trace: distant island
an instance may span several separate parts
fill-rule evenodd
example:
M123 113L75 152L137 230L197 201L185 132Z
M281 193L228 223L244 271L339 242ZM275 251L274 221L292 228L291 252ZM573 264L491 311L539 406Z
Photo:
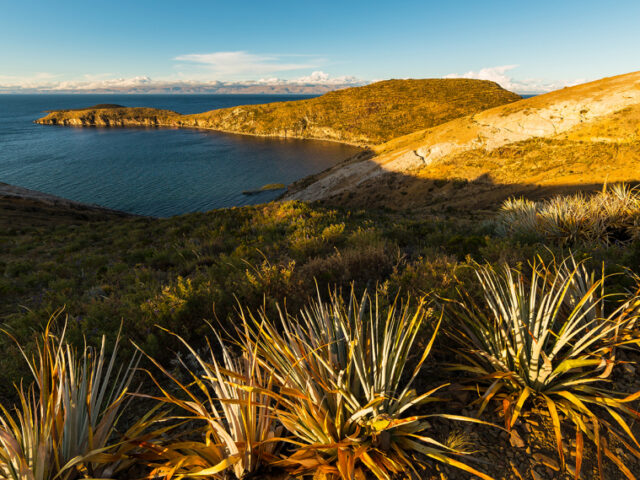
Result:
M286 189L286 185L279 183L274 183L270 184L267 184L258 189L250 190L246 190L242 192L245 195L254 195L265 192L271 191L282 190Z
M84 109L53 111L35 123L50 125L109 127L150 127L198 128L260 136L329 140L364 146L376 145L400 136L447 122L460 117L519 100L520 96L504 89L494 82L468 79L425 79L421 80L388 80L364 86L333 91L312 99L225 108L198 114L183 115L172 111L149 108L127 108L116 105L98 105Z

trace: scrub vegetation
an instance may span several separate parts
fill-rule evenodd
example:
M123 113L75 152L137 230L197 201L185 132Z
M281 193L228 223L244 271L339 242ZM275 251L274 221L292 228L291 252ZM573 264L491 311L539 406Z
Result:
M637 378L625 374L638 358L637 304L639 242L580 242L570 246L536 237L503 236L501 214L494 222L436 217L417 219L388 212L366 213L287 202L184 215L167 219L119 218L82 223L6 228L1 235L1 306L4 329L1 364L3 406L0 451L4 478L35 471L34 478L116 476L243 478L248 475L323 475L329 478L389 478L409 475L496 478L513 474L508 459L516 457L521 471L547 469L535 455L543 455L559 475L597 478L601 472L632 478L637 465ZM109 381L109 355L121 329L117 365L142 366L134 378L123 369L120 382ZM93 400L106 382L114 389L94 407ZM73 395L83 410L71 411L64 399ZM507 440L525 437L530 454ZM68 441L75 444L73 456L57 454ZM635 194L624 186L610 190ZM489 457L496 467L482 463Z
M97 478L312 478L316 480L467 479L634 479L640 471L640 321L640 197L636 188L638 130L637 73L598 81L521 101L492 83L469 80L392 80L299 102L231 108L197 115L115 107L50 113L41 123L67 125L175 126L219 129L251 134L328 139L377 146L341 166L300 182L296 187L324 203L289 201L158 219L122 216L109 212L4 199L6 215L0 218L0 405L0 478L56 479Z

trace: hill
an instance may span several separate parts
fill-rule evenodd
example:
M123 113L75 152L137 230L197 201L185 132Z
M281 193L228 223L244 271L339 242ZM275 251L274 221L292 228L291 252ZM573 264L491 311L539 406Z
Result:
M454 207L468 209L486 208L494 206L508 196L525 194L533 197L597 187L607 182L640 180L640 128L640 71L624 75L608 78L508 104L453 120L447 123L397 138L376 147L373 155L350 162L294 185L286 198L306 200L321 200L331 204L355 206L376 206L402 209Z
M6 231L17 229L58 225L67 225L92 221L104 221L119 220L135 216L93 205L83 204L44 193L10 185L0 182L0 229Z
M333 91L319 97L305 100L233 107L198 114L184 115L172 111L146 108L120 108L110 105L106 108L95 108L54 111L36 122L42 124L76 126L165 126L187 128L200 128L253 135L321 139L363 145L379 144L400 136L447 122L453 119L519 100L519 96L503 89L494 82L464 79L426 79L422 80L388 80L364 86Z

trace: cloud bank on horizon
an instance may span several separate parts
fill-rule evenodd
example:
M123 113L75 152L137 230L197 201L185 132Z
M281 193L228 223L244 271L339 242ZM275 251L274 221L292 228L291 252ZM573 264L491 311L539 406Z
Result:
M85 79L74 81L51 81L41 82L29 79L17 79L12 82L3 83L3 77L0 77L0 93L147 93L151 94L172 93L178 94L235 93L322 93L339 88L365 85L369 82L346 76L340 77L332 77L321 71L316 71L308 75L288 80L276 78L264 78L257 80L235 81L226 81L216 80L208 81L194 80L156 79L146 76L140 76L129 78Z
M320 69L329 62L319 56L307 55L255 54L244 51L226 51L228 52L194 53L173 57L175 73L165 78L154 78L144 75L124 78L109 74L87 74L77 80L60 79L61 75L42 72L26 78L0 75L0 93L193 93L299 93L318 94L341 88L365 85L372 82L348 75L332 76ZM584 82L584 79L565 81L544 81L536 79L515 80L509 73L518 65L502 65L459 74L454 72L441 78L468 78L494 81L508 90L524 94L538 94ZM245 80L251 76L261 76L256 80ZM281 74L291 78L280 78Z
M452 73L444 76L443 78L462 78L494 81L507 90L521 94L536 94L545 93L562 88L573 86L586 82L588 79L564 80L551 82L535 79L516 80L506 73L519 67L517 65L504 65L502 66L483 68L477 71L471 71L461 74Z

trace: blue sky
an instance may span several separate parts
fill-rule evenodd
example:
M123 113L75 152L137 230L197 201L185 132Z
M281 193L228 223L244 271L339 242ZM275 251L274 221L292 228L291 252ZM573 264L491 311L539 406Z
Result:
M110 82L126 89L127 82L206 82L271 81L345 83L392 78L441 77L454 74L493 79L512 89L538 91L640 69L640 1L542 0L537 2L501 1L381 1L326 0L322 2L288 1L185 1L139 0L99 2L91 0L69 1L0 0L0 85L6 90L49 88L85 88Z

